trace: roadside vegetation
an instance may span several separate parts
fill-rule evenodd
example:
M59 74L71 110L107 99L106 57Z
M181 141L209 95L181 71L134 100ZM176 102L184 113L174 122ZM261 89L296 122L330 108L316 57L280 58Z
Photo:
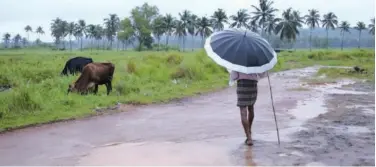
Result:
M66 119L83 117L97 114L93 109L100 107L112 106L118 103L131 104L147 104L157 102L164 102L174 99L215 90L226 87L228 83L228 75L227 71L213 62L206 54L204 50L192 52L135 52L131 51L121 52L115 51L85 52L68 52L45 50L9 50L0 52L0 87L11 89L0 92L0 131L5 129L34 124ZM318 64L323 65L346 66L358 66L367 69L367 74L350 74L345 71L336 71L342 69L323 69L318 73L338 77L351 77L364 78L374 82L374 50L348 50L344 51L334 50L315 50L311 52L302 50L294 52L280 52L278 59L278 63L272 71L278 71L305 67ZM105 86L100 86L98 95L92 95L82 96L74 93L67 95L68 84L76 80L78 76L62 77L60 73L68 59L76 56L83 56L92 57L94 61L99 62L109 61L116 64L113 85L113 90L108 97L105 92Z
M228 72L214 63L202 49L205 39L214 32L222 30L227 27L243 28L256 32L269 41L274 48L293 48L302 42L297 41L305 25L309 27L309 39L301 38L301 40L309 41L309 50L299 50L279 53L278 63L272 71L278 71L304 67L318 64L323 65L358 66L366 69L367 74L349 74L344 71L334 71L340 69L323 69L318 72L331 77L349 77L364 78L374 82L374 50L347 50L347 38L352 30L360 33L356 39L359 48L365 47L362 36L374 36L374 17L367 21L360 21L354 25L337 17L334 12L322 13L313 8L307 11L299 11L293 8L281 9L276 9L272 0L260 0L258 4L231 14L222 9L211 11L210 17L197 15L188 9L181 11L175 18L173 14L160 12L156 5L146 3L133 7L128 16L119 16L114 13L106 15L102 23L87 23L82 17L75 20L65 20L59 17L52 18L51 27L46 27L25 25L26 38L18 34L3 33L0 45L0 131L12 128L73 118L77 118L97 114L93 109L100 107L112 106L118 103L143 104L166 101L226 87L228 82ZM68 59L77 56L91 57L96 62L110 61L116 65L113 84L113 90L109 96L105 95L105 86L99 86L99 94L83 96L75 94L66 95L68 84L72 83L78 76L61 77L60 73ZM334 46L329 33L338 28L341 32L341 50L329 49ZM324 41L312 38L313 30L320 28L325 28L326 36ZM41 41L41 37L49 35L54 39L54 44ZM173 38L178 38L179 43L172 44ZM38 38L30 40L30 35ZM321 51L316 48L326 48ZM283 13L277 15L277 11Z

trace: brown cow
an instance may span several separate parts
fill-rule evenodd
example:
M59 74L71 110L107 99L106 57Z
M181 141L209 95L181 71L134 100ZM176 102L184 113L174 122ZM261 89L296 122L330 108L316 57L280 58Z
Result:
M68 89L67 94L69 94L69 92L79 92L82 94L87 94L90 88L91 89L94 85L94 93L95 95L98 91L98 85L100 85L105 84L105 85L107 89L107 94L108 96L111 90L112 92L112 84L111 84L115 67L114 64L110 63L88 63L83 69L81 74L77 80L72 84L70 84Z

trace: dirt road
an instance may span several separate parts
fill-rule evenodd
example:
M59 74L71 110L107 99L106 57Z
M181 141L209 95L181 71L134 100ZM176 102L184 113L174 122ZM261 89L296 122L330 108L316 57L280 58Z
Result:
M253 131L254 146L250 147L243 144L245 138L240 120L240 114L236 106L236 96L234 88L229 88L218 92L182 100L168 104L153 105L128 109L129 111L116 114L97 117L82 120L59 123L24 129L0 135L0 165L371 165L375 165L374 155L375 137L374 120L375 116L374 103L374 87L364 83L355 83L346 80L328 84L303 84L301 79L313 75L318 68L313 67L289 71L274 74L271 78L282 144L278 146L268 86L266 79L259 81L259 94L255 109L255 117Z

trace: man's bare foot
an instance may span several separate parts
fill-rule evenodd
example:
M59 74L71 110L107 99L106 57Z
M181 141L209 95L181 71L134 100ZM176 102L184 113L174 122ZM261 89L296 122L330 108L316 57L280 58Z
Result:
M253 145L253 142L251 138L247 138L245 141L245 144L251 146Z

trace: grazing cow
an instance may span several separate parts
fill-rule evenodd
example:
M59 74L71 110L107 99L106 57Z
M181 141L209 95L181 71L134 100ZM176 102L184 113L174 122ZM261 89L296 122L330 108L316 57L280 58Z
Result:
M103 85L104 83L107 89L107 94L108 96L111 90L112 92L112 83L113 75L115 67L114 64L110 63L91 63L86 65L83 69L81 74L77 80L72 84L70 84L68 89L67 94L69 94L69 92L79 92L82 94L87 94L89 90L93 88L94 85L94 93L95 95L98 91L98 85Z
M80 57L77 57L70 59L67 61L63 70L61 73L61 75L68 75L68 70L69 72L69 73L73 75L74 73L78 72L82 72L82 70L84 67L86 65L93 62L92 58Z

